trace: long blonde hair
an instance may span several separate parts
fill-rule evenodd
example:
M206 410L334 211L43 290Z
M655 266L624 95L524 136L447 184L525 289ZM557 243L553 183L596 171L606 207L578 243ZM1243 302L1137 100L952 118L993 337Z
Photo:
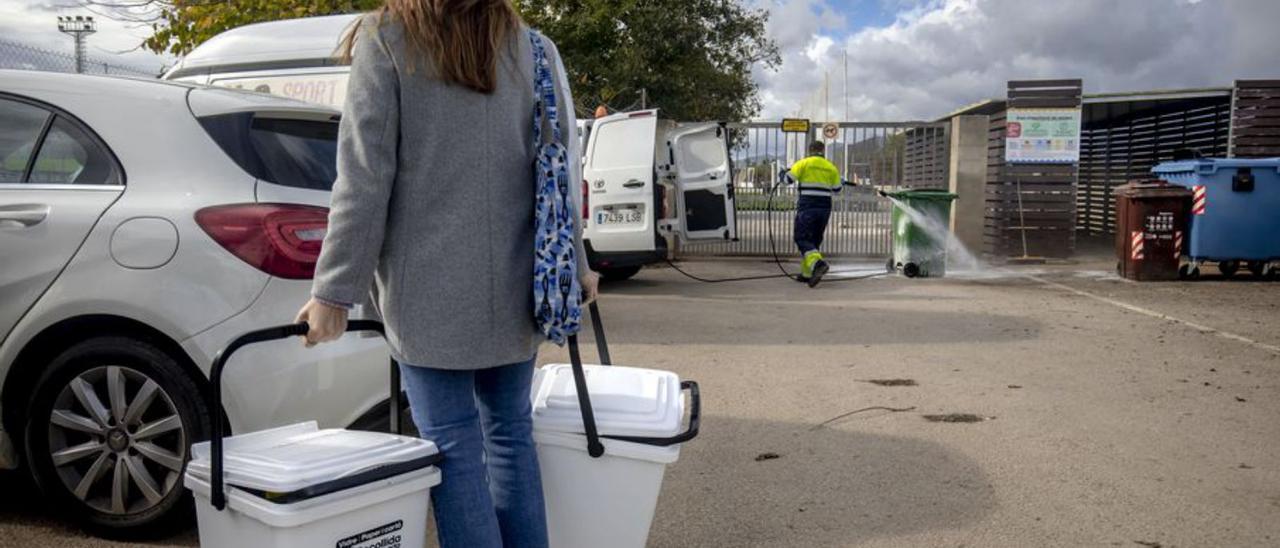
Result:
M408 69L413 70L416 59L430 59L438 77L447 82L460 85L475 91L488 94L495 90L498 59L500 52L520 26L520 17L509 0L387 0L377 12L379 24L388 14L403 24L408 48ZM358 20L340 44L341 58L349 62L361 26Z

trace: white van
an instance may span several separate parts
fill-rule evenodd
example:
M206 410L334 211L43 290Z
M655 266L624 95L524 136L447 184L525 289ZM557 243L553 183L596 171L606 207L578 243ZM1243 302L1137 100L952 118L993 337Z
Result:
M656 109L610 115L592 122L583 154L583 204L585 224L584 237L591 267L608 279L625 279L637 273L643 265L665 259L667 252L667 235L680 241L731 240L736 238L735 206L726 127L718 123L681 124L659 119Z
M617 280L633 277L643 265L665 259L669 240L685 242L736 239L734 197L726 127L717 123L681 124L659 119L656 109L618 114L578 124L583 141L583 212L589 264L606 279ZM162 78L253 90L341 108L349 69L334 57L340 41L359 13L258 23L232 29L211 38L183 58Z

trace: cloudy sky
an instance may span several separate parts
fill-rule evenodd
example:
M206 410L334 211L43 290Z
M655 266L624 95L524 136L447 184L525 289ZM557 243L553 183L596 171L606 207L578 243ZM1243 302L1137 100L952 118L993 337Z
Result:
M1280 42L1274 29L1280 18L1279 0L762 0L756 3L771 12L770 31L782 50L783 63L779 71L755 71L764 103L763 118L789 115L808 104L811 118L825 117L822 83L829 73L831 115L843 118L846 51L849 115L853 120L872 121L935 118L958 107L985 98L1004 96L1007 79L1083 77L1086 93L1194 87L1227 86L1236 78L1280 77Z
M874 121L935 118L958 107L985 98L1002 96L1008 79L1083 77L1087 93L1228 85L1235 78L1263 77L1280 78L1280 44L1275 28L1280 18L1280 0L743 0L771 12L769 31L782 50L783 64L778 70L753 72L761 87L765 118L775 118L805 109L814 118L824 117L827 103L834 118L845 113L846 51L849 115L853 120ZM50 49L70 51L70 39L56 32L56 14L84 14L75 0L0 0L0 39L16 40ZM108 59L117 51L133 49L148 34L146 29L100 18L100 32L90 39L90 55ZM154 68L171 61L138 50L115 57L129 65ZM823 81L829 81L830 100L824 102Z

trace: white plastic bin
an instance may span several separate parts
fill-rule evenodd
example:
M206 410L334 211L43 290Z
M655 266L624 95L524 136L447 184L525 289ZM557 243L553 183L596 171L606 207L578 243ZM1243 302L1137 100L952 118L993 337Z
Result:
M591 365L582 367L603 454L596 458L589 453L589 441L571 364L551 364L536 372L532 393L534 431L545 494L550 545L554 548L643 547L646 543L667 465L679 459L680 444L697 436L700 399L695 382L681 382L675 373L648 369ZM688 429L681 432L685 405L682 390L690 390L691 411Z
M195 495L201 548L282 548L305 547L362 548L419 548L424 547L430 488L440 483L439 454L433 443L417 438L378 433L318 428L314 421L224 438L226 509L214 508L210 484L212 455L209 442L192 445L193 459L188 465L184 483Z

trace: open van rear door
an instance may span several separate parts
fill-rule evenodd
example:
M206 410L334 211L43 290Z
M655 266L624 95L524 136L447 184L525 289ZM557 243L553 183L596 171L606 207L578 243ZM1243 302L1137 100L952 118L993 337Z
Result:
M673 165L669 168L675 179L677 191L677 207L682 216L679 224L680 236L687 241L706 240L731 240L737 237L733 186L727 142L728 137L726 128L716 122L679 127L669 132L668 148Z

